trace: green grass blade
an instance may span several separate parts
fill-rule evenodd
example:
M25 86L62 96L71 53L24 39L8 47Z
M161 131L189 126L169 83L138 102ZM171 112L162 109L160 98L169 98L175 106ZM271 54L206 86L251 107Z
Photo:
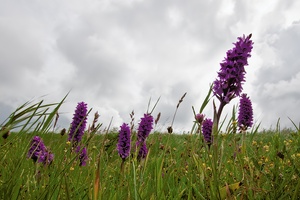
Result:
M202 113L205 107L206 107L209 102L211 98L211 96L213 84L212 83L207 94L200 108L199 113Z
M50 128L51 123L53 119L58 111L58 110L64 102L67 97L69 93L68 93L58 104L54 109L49 115L45 122L44 121L43 126L41 130L43 132L47 132Z

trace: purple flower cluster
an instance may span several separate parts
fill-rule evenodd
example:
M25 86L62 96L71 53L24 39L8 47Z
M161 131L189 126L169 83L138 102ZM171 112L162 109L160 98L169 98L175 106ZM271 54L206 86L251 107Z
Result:
M87 104L83 102L79 102L77 106L75 112L73 116L73 121L72 121L68 139L70 141L72 141L74 147L75 146L80 142L84 133L85 127L86 129L87 117Z
M211 119L206 118L203 122L202 125L202 131L204 138L204 139L209 146L210 146L210 143L211 145L213 139L212 138L212 131L213 123Z
M50 164L51 164L54 158L54 155L48 151L48 150L44 144L42 139L38 136L34 136L31 142L31 145L27 155L27 157L33 159L34 162L39 162L45 164L43 165Z
M150 114L144 114L144 117L142 117L140 123L139 123L137 139L136 146L139 151L138 158L145 158L148 152L146 145L146 139L150 133L153 128L153 116Z
M218 78L214 81L213 90L214 95L222 102L226 104L230 102L230 100L240 95L242 91L242 85L245 80L245 73L246 73L244 68L248 63L247 59L251 56L251 52L253 43L251 39L251 34L245 38L244 34L243 37L238 37L238 42L234 43L235 47L232 49L227 51L227 56L220 65L221 65L221 69L218 73Z
M146 158L146 157L148 153L147 146L146 147L146 142L143 142L141 145L138 155L138 159L145 158Z
M145 140L148 136L153 128L153 116L150 114L144 114L144 117L142 117L140 123L139 122L138 133L138 140L141 141L145 141Z
M238 123L240 130L245 130L253 125L253 112L252 105L251 101L249 97L247 97L247 94L242 94L240 100L239 110L238 117Z
M79 166L86 166L86 163L88 159L88 156L86 147L85 147L81 150L82 149L81 148L79 145L76 150L76 153L80 153L79 155ZM80 152L80 150L82 151Z
M128 157L130 153L131 137L130 127L125 123L123 123L121 127L120 125L119 136L119 138L117 146L118 154L119 152L120 157L124 160Z

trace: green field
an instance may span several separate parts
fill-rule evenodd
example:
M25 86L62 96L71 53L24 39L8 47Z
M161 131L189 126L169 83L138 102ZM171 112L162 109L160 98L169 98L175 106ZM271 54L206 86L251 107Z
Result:
M198 133L197 125L189 134L160 133L153 131L146 140L148 151L147 158L137 159L135 144L137 137L136 124L131 132L131 150L130 155L122 161L117 150L119 131L99 132L101 124L97 124L93 130L87 128L79 145L87 147L88 159L86 166L79 166L79 159L77 153L72 149L72 145L68 140L68 129L64 135L54 132L57 113L65 98L60 103L46 104L42 101L36 103L28 102L20 106L1 125L0 133L1 137L0 160L0 199L117 199L258 199L299 199L300 193L299 169L300 165L300 143L299 130L295 125L296 131L288 129L280 129L279 120L275 130L266 130L258 132L257 125L243 134L235 130L235 108L231 119L223 132L219 130L214 136L214 142L210 147L204 140L203 135ZM55 155L51 164L44 164L28 158L28 152L31 147L31 141L34 136L39 136L49 151Z
M87 142L89 159L86 167L79 167L75 154L70 152L70 145L67 141L67 135L62 135L49 132L42 134L38 133L13 133L5 140L1 139L0 160L0 199L95 199L95 195L99 199L207 199L220 198L215 193L213 177L212 155L200 135L182 134L184 135L152 133L147 140L149 152L146 159L137 162L135 152L126 160L123 173L120 168L122 162L116 149L118 133L112 133L97 135L84 136L83 143ZM221 134L219 141L219 156L217 174L219 191L229 198L229 196L239 199L297 199L300 195L299 187L300 145L299 134L288 130L276 130L253 134L247 134L245 141L246 149L243 153L237 149L241 141L241 134ZM45 144L55 155L53 163L49 166L44 166L40 163L34 163L27 155L31 140L34 135L38 135L43 139Z

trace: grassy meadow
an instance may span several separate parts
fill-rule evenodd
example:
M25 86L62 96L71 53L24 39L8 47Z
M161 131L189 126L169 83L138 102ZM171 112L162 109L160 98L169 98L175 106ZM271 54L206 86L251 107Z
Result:
M25 104L12 114L4 126L13 128L18 127L20 131L11 133L6 139L1 138L0 159L0 199L298 199L300 195L299 167L300 163L300 140L299 133L291 130L280 130L279 124L277 130L258 132L253 129L244 134L236 133L229 128L227 132L220 132L218 142L217 162L213 161L214 153L203 140L203 136L197 133L189 134L175 134L152 132L147 139L148 153L146 159L136 160L136 153L132 149L130 156L124 161L124 165L121 170L122 161L116 149L118 138L118 132L109 132L98 134L86 131L81 142L87 146L89 159L86 166L79 166L77 156L71 149L67 133L63 135L51 132L56 111L62 103L44 105L40 102L35 104ZM31 139L36 135L40 136L49 150L54 154L54 161L49 165L44 165L29 159L27 155ZM133 141L137 138L134 130L131 136ZM54 106L53 110L49 113L49 108ZM1 135L5 134L5 129L2 129ZM241 148L242 140L245 148ZM217 166L214 171L214 163Z

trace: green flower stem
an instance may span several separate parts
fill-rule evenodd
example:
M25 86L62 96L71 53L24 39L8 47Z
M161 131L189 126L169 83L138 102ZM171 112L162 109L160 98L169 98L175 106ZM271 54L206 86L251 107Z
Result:
M219 179L218 160L219 162L218 138L219 133L218 130L218 126L222 111L226 104L226 103L221 101L217 112L216 107L216 106L214 102L213 103L214 113L213 126L212 133L213 137L212 158L212 166L213 178L214 196L219 199L220 198L219 185Z

